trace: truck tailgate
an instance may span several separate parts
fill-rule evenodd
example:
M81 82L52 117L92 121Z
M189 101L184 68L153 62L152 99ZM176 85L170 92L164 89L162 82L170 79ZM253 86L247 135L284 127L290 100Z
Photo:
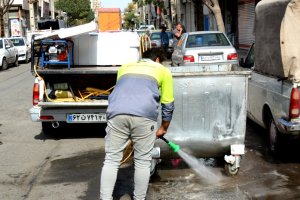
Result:
M60 108L65 107L63 108L70 107L97 107L102 106L100 107L107 106L108 106L108 101L106 100L96 100L98 101L88 102L39 102L38 105L39 106L43 108Z

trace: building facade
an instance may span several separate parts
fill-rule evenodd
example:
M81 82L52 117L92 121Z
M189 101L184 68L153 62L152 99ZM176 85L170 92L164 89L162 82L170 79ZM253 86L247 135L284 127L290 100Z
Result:
M150 5L146 5L137 9L142 24L150 24L155 25L157 29L162 23L166 24L169 29L173 29L177 22L181 22L185 27L188 32L192 31L213 30L217 30L216 20L212 12L203 4L201 0L162 0L164 5L163 9L158 8L152 4ZM219 0L219 4L221 9L225 28L225 33L236 48L249 48L254 41L255 40L253 32L255 12L255 6L261 0Z
M55 19L54 4L54 0L14 0L14 1L8 12L4 18L4 21L9 23L4 23L4 33L1 35L5 35L5 37L9 37L22 36L26 37L28 31L36 30L37 26L37 21L45 19Z

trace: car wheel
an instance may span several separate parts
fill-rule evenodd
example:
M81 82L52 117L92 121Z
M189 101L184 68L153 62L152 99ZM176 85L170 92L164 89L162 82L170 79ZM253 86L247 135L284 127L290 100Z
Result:
M268 147L270 151L270 152L274 153L278 152L280 144L280 133L276 126L274 119L272 118L270 121L269 128L268 132L269 132L268 136L269 138L268 143Z
M19 65L18 60L18 56L16 56L16 59L14 63L14 66L18 66Z
M6 70L8 66L8 64L6 58L3 58L2 65L2 70Z
M29 61L28 53L27 55L26 53L25 59L25 63L28 63Z

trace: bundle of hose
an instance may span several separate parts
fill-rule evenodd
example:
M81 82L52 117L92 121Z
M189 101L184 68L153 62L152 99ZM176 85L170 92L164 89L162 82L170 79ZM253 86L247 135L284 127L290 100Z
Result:
M106 94L107 95L111 93L107 90L100 89L91 87L87 87L86 90L88 92L95 93Z
M58 98L72 98L73 96L71 92L67 90L55 90L55 96Z

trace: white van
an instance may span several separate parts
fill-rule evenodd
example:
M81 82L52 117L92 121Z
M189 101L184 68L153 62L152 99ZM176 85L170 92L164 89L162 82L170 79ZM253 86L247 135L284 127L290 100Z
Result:
M25 38L26 37L12 37L10 38L9 38L14 45L18 50L18 55L19 53L18 59L19 61L23 61L27 63L28 63L30 58L31 58L31 49L29 44Z

